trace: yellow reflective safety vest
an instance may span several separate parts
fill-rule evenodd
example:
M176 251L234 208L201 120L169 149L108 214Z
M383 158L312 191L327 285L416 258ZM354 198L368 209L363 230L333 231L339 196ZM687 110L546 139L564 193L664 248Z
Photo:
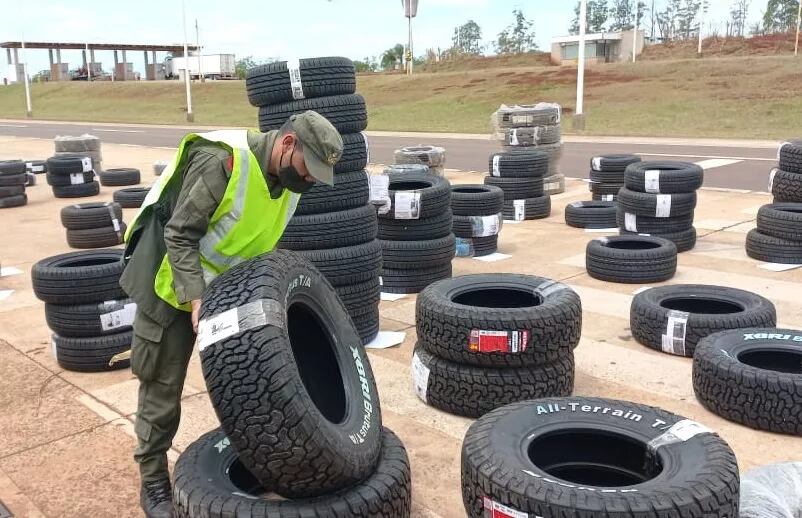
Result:
M177 171L185 162L190 144L200 140L205 140L223 147L233 154L233 167L223 199L211 217L206 235L198 243L204 277L207 284L221 273L236 265L273 249L281 237L288 222L295 211L300 195L285 189L278 199L271 198L266 180L257 159L248 146L247 130L222 130L199 134L189 134L181 142L175 156L155 182L134 219L127 228L125 242L129 240L137 220L155 203L159 200ZM172 271L166 253L155 278L154 287L156 294L173 307L186 311L191 311L190 303L180 304L175 293Z

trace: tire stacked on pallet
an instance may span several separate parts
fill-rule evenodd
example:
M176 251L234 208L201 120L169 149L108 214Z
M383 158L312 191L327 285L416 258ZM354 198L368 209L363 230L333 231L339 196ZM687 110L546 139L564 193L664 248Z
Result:
M27 204L26 186L28 179L26 171L26 164L20 160L4 160L0 162L0 208L10 208L22 206Z
M469 417L478 417L500 406L527 399L571 395L574 382L574 348L579 344L582 322L581 302L578 295L565 284L538 277L513 274L481 274L457 277L432 284L418 296L416 307L417 343L412 362L413 387L418 396L427 404L448 412Z
M60 214L62 224L65 228L67 242L70 247L78 249L107 248L121 244L127 227L123 221L122 208L117 202L98 202L69 205L62 208Z
M625 186L619 190L617 201L617 223L622 235L631 233L665 238L675 243L678 253L692 249L696 242L696 231L693 225L694 210L697 202L696 191L702 186L704 174L703 169L696 164L683 162L659 161L661 162L638 162L627 166L625 173Z
M52 188L55 198L73 198L94 196L100 193L100 185L96 180L93 160L89 157L83 157L71 154L67 155L51 156L47 161L46 181Z
M489 159L489 174L484 179L485 185L496 186L504 192L503 219L518 221L547 218L551 212L551 202L550 195L544 192L544 177L547 173L549 165L549 157L543 153L535 151L525 153L515 152L502 152L491 155Z
M536 151L543 153L548 157L548 166L547 171L544 175L544 192L548 195L562 193L565 189L565 180L560 168L560 161L562 154L561 125L561 108L558 104L544 103L535 105L513 106L503 106L493 115L493 123L496 128L496 137L501 143L504 151L525 153Z
M778 150L778 168L773 169L770 175L769 184L769 190L774 196L774 203L785 202L802 203L802 139L790 142L786 142L781 145Z
M609 154L593 157L590 162L589 187L593 201L616 201L619 190L625 185L625 170L629 165L641 162L641 158L637 155L631 154Z
M451 210L453 214L453 231L456 238L456 257L478 257L495 253L498 245L498 234L502 227L504 203L504 193L500 188L490 185L463 184L451 186Z
M277 247L297 251L313 263L326 277L340 296L365 343L375 338L379 329L379 316L381 248L377 240L377 218L375 209L369 205L369 184L365 167L368 161L368 144L363 132L367 123L367 114L363 97L355 93L355 73L353 63L348 58L326 57L299 60L292 64L284 61L254 67L247 72L246 87L250 103L259 107L259 120L261 132L280 128L292 115L313 109L325 117L341 132L344 146L342 158L335 166L334 186L317 184L301 197L295 213Z
M206 290L201 309L198 339L201 367L221 429L207 433L188 447L178 460L174 472L175 513L178 518L272 517L304 517L409 518L411 510L411 481L409 461L402 442L389 429L383 428L379 396L369 359L342 302L324 276L308 261L294 252L278 250L231 268L213 281ZM215 331L232 313L240 323L236 333L219 334Z
M388 192L391 208L383 214L380 210L378 235L382 253L381 290L390 293L418 293L431 283L451 276L456 240L451 228L454 223L451 208L451 188L447 179L427 173L390 173Z
M79 136L58 136L54 138L55 151L54 156L70 156L87 157L91 158L95 172L99 174L102 170L102 162L101 141L98 137L87 134Z
M423 165L428 167L429 172L443 178L446 159L445 149L441 147L422 145L405 147L395 150L394 155L395 165Z
M94 372L112 370L128 367L132 337L132 326L136 306L119 287L119 278L123 271L122 250L109 249L68 253L40 260L32 268L32 282L35 295L45 303L45 316L52 333L52 351L59 365L64 369L83 372Z

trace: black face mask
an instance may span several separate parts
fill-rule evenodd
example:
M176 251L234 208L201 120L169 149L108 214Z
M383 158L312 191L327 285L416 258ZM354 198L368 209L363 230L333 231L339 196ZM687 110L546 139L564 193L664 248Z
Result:
M285 166L280 166L278 172L278 177L282 186L292 192L300 194L307 192L315 183L308 181L298 173L297 169L292 164L292 159L295 148L294 146L290 158L289 165ZM280 161L280 165L284 155L282 154Z

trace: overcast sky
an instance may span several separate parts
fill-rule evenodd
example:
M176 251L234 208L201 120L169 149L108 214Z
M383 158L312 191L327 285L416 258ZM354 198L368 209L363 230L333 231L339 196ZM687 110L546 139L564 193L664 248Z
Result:
M356 59L379 55L386 49L407 39L407 28L400 0L237 0L226 2L207 0L187 0L187 15L191 41L194 41L194 19L198 20L204 53L234 53L238 59L250 55L258 59L341 55ZM25 39L30 41L101 42L155 44L179 43L183 41L181 2L177 0L139 0L125 3L102 0L72 0L68 3L49 0L0 0L0 9L6 22L0 29L0 41ZM553 37L567 34L573 15L574 0L420 0L418 17L412 21L416 55L422 55L427 48L449 47L454 27L472 18L480 25L487 44L511 22L513 8L521 8L528 19L533 20L539 46L547 50ZM46 50L30 50L28 54L29 69L32 73L49 67ZM723 26L732 0L712 0L711 20ZM71 69L81 65L81 51L62 51L62 61L69 63ZM96 58L109 72L113 63L112 52L96 52ZM750 21L760 17L767 0L753 0ZM127 54L137 71L143 71L141 52ZM5 56L0 57L0 75L5 76L7 66Z

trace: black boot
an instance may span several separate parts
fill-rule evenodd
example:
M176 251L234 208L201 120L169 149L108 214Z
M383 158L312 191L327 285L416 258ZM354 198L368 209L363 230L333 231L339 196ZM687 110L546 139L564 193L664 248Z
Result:
M165 477L154 481L143 481L141 489L140 500L141 506L147 518L173 518L173 504L171 487L169 477Z

